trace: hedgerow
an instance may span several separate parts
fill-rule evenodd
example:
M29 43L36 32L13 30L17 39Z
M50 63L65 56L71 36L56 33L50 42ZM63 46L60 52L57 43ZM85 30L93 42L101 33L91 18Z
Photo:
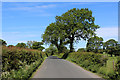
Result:
M72 52L74 53L69 53L68 58L67 56L67 60L69 60L73 62L74 62L82 67L86 68L86 69L91 71L94 72L98 72L100 68L105 66L108 59L108 57L104 55L100 54L96 54L91 52Z
M116 72L116 76L118 80L120 79L120 56L118 56L117 59Z
M109 57L106 55L101 54L97 53L89 52L72 52L74 53L69 53L68 58L67 56L67 60L71 61L81 66L82 67L84 67L86 69L99 74L104 78L110 80L119 80L120 78L120 56L116 58L117 57ZM113 66L113 62L114 60L114 64ZM117 63L116 61L117 59Z
M2 79L9 79L7 78L14 79L20 79L18 78L23 79L28 79L33 72L43 61L45 56L46 56L45 53L42 52L37 50L28 49L13 47L3 47L2 50L2 75L1 73Z

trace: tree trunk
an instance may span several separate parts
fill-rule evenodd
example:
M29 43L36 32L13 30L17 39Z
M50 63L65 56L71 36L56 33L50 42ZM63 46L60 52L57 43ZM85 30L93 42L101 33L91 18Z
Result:
M58 49L58 53L61 53L61 49L59 45Z
M56 46L58 50L58 53L62 53L62 48L63 42L64 41L60 40L60 44L59 44Z
M72 35L72 37L70 39L70 52L73 52L74 50L73 45L74 39L74 35Z

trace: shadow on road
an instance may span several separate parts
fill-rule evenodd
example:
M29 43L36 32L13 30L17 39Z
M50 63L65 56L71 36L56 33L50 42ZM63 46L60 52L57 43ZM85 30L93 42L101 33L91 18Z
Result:
M50 56L46 59L61 59L56 56Z

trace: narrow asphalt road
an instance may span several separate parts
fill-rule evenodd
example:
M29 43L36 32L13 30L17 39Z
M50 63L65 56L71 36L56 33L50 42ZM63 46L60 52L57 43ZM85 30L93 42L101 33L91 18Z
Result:
M90 72L85 70L82 68L78 66L77 65L65 60L61 59L59 59L55 56L49 56L40 67L35 73L34 73L32 78L100 78L100 77Z

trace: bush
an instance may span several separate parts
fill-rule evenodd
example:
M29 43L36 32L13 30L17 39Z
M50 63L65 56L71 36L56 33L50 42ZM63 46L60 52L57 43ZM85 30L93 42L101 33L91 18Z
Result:
M74 52L69 54L67 59L73 62L74 62L79 65L87 69L88 70L92 71L93 72L98 72L98 70L100 74L104 74L106 72L104 68L105 64L106 65L108 58L106 55L93 53L94 52Z
M50 56L58 53L58 49L53 45L50 45L50 47L46 49L45 49L44 53L45 52L47 56Z
M83 65L86 69L90 64L91 63L87 60L84 61L82 67Z
M117 58L116 71L116 75L117 79L120 79L120 56L117 57Z
M27 49L14 47L3 47L2 50L3 51L2 54L2 69L3 73L2 74L2 78L17 78L15 79L19 78L17 79L22 78L28 78L35 68L40 64L41 64L44 59L45 55L43 52L36 50Z
M73 52L75 53L70 53L67 59L72 60L70 61L74 61L78 64L82 64L81 65L87 68L88 66L93 65L98 65L99 63L99 66L104 66L102 65L106 64L106 62L108 58L105 56L101 54L97 54L90 52Z
M120 78L120 56L116 58L117 57L109 57L106 55L102 54L98 54L90 52L72 52L74 53L69 53L69 56L68 54L67 60L69 60L85 68L86 69L91 71L94 72L101 74L103 77L104 78L111 80L119 80ZM114 60L114 65L116 66L113 66L113 62Z
M76 51L79 52L85 52L87 50L84 48L80 48Z

